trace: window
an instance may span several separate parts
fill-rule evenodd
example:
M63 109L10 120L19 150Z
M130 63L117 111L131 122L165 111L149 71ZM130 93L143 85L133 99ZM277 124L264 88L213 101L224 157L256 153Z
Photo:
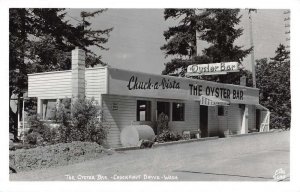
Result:
M42 100L42 119L45 120L49 120L53 119L55 115L55 111L57 103L57 100L55 99L44 99L46 100Z
M184 121L184 103L173 103L172 108L172 120L175 121Z
M239 108L240 108L244 110L245 108L245 104L239 104Z
M162 113L166 114L170 120L170 103L168 102L157 102L157 117Z
M139 100L137 102L137 121L151 121L151 101Z
M218 106L218 116L224 116L224 106Z

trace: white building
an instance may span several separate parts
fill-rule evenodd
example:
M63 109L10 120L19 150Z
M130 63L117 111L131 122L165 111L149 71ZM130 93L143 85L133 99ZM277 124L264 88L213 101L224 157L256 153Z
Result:
M105 67L85 68L85 55L82 50L76 49L72 52L72 70L29 74L28 77L28 96L38 98L38 111L45 119L47 115L47 107L57 101L57 99L72 98L73 96L84 95L88 98L93 97L101 104L105 121L110 124L110 128L108 136L108 144L112 147L121 147L120 138L120 133L123 128L129 125L147 124L153 127L155 133L155 124L158 114L163 112L169 116L169 125L173 131L181 134L185 131L198 132L200 129L202 137L216 135L217 132L223 132L226 134L243 134L255 130L268 130L268 124L269 114L268 110L259 104L259 90L255 88L184 78L143 73Z

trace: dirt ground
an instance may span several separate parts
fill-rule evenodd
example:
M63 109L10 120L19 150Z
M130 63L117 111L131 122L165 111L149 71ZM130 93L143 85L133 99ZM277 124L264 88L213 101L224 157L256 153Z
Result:
M36 147L37 148L25 149L19 149L15 151L10 151L9 157L10 163L11 168L18 172L24 171L28 171L38 169L61 166L81 162L87 160L98 158L107 155L106 150L101 146L96 143L84 142L73 142L71 143L62 143L53 145Z
M275 181L274 175L285 176L285 180L289 180L290 166L290 136L289 131L270 133L236 137L181 144L171 145L148 149L116 152L112 155L76 164L41 170L22 172L10 175L10 180L15 181L80 181L84 180L95 181L130 181L134 180L143 181L239 181Z

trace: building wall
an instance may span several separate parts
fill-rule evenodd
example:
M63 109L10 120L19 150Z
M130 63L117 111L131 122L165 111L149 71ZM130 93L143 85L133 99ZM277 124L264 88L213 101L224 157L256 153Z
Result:
M43 99L48 99L67 98L65 97L71 98L72 94L72 74L71 70L67 71L58 71L54 72L42 73L30 74L28 77L29 84L28 87L28 97L37 97ZM100 98L101 94L105 94L107 90L107 84L106 77L107 71L105 67L101 67L97 68L89 68L85 69L85 87L86 97L89 98L93 97L100 102Z
M85 87L86 97L88 98L92 98L92 97L100 103L101 103L101 94L107 93L106 92L107 85L106 78L107 72L106 68L102 68L87 68L85 72Z
M223 116L218 116L218 111L217 106L209 107L208 109L209 113L208 118L208 125L209 135L212 136L216 135L218 131L222 131L225 132L225 136L227 134L233 135L242 133L241 132L242 121L243 113L243 109L238 106L240 105L236 104L232 104L228 106L225 106L225 115ZM248 105L248 130L253 129L255 129L256 122L256 107L253 105Z
M185 121L170 121L169 125L172 130L180 135L185 130L195 130L199 129L199 102L193 101L182 101L174 100L158 99L154 99L138 97L133 97L113 95L102 95L102 101L103 117L104 121L110 128L108 136L108 144L111 147L121 147L120 137L121 129L129 125L148 124L152 126L154 125L150 122L140 122L136 121L136 114L137 100L146 100L151 101L151 109L152 111L151 118L153 122L156 121L156 107L157 101L177 102L181 102L185 103ZM172 104L170 103L171 107L170 112L170 116L172 116ZM118 110L113 110L113 105L117 106Z
M31 97L48 98L46 99L61 98L70 97L72 94L72 85L71 83L72 75L71 71L60 71L56 72L40 73L28 75L28 96Z

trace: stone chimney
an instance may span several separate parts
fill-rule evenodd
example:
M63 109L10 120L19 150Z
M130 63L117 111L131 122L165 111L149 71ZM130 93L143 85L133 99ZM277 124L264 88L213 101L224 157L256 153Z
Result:
M72 97L75 98L81 98L85 96L85 52L77 47L72 52Z

